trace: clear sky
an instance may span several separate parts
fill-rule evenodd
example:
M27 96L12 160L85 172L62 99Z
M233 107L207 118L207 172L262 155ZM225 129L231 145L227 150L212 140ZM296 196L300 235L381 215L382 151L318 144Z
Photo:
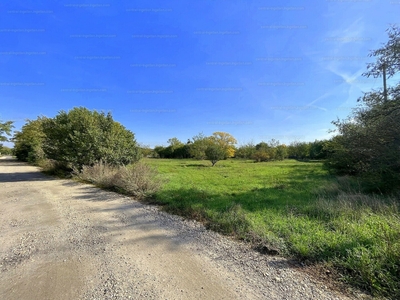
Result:
M385 30L400 21L400 1L382 0L248 1L203 0L199 1L137 1L67 0L63 1L16 0L0 2L0 120L15 120L16 131L29 119L42 115L53 117L58 111L80 106L112 113L114 119L135 133L137 141L148 146L166 145L169 138L176 137L184 142L201 132L210 136L215 130L231 133L240 143L267 141L273 138L285 143L295 140L310 141L329 137L328 129L334 128L330 121L348 116L362 92L381 86L382 79L365 78L360 75L366 71L369 51L378 48L389 39Z

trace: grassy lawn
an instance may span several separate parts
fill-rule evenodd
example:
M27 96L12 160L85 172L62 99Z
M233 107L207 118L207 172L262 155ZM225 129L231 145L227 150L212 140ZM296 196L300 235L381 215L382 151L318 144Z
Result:
M271 253L278 252L283 255L313 262L323 263L340 271L344 280L367 290L376 295L400 298L400 224L398 198L366 195L362 194L356 182L352 182L349 178L337 178L328 174L323 168L321 162L299 162L295 160L261 163L242 160L233 160L219 161L214 168L209 161L154 159L145 159L146 163L157 168L161 175L167 182L162 190L156 194L156 200L165 206L167 211L203 221L212 229L250 241L260 250Z

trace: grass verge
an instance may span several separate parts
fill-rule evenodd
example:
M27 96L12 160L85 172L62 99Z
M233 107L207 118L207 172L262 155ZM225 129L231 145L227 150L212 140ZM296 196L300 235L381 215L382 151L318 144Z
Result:
M383 296L393 299L400 299L400 234L399 195L387 196L367 195L362 193L362 188L357 181L346 177L339 178L329 175L323 168L321 162L301 162L290 160L280 162L254 163L250 161L236 160L220 161L213 169L207 161L150 159L145 162L155 167L168 182L156 195L156 199L167 211L206 222L209 228L249 241L259 250L273 254L280 254L314 264L323 264L340 272L342 280L367 291L376 296Z

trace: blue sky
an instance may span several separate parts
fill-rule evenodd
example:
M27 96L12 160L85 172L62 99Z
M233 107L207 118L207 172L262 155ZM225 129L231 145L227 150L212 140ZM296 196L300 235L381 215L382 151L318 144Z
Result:
M169 138L176 137L184 142L202 131L207 136L218 130L232 134L240 143L267 141L274 138L286 143L296 140L309 141L328 138L332 120L347 117L362 92L381 86L381 78L366 78L361 76L372 59L368 57L370 50L377 49L387 41L386 28L399 20L400 2L387 0L265 1L117 1L64 1L1 1L0 10L0 120L15 120L16 131L29 119L42 115L53 117L58 111L80 106L112 113L114 119L135 133L137 141L148 146L166 145Z

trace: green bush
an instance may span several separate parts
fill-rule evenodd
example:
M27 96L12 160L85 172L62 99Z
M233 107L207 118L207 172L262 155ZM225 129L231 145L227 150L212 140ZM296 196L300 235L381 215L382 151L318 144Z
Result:
M43 117L39 117L35 120L28 120L26 124L22 127L21 131L16 132L13 139L14 143L14 153L18 160L29 162L35 164L46 158L42 148L43 144L44 137L43 128L43 124L47 119Z
M55 118L47 119L43 124L43 131L44 135L43 148L45 154L47 158L69 163L78 169L85 165L90 166L101 160L105 161L109 164L114 165L126 165L138 161L141 156L139 147L135 140L134 134L119 123L114 121L110 113L106 115L102 112L92 111L82 107L72 109L68 112L61 111Z

